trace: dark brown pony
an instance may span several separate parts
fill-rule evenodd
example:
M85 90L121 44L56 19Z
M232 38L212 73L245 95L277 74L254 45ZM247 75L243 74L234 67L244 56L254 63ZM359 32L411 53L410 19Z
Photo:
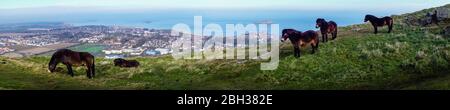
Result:
M377 34L378 32L377 26L378 27L382 27L380 26L388 25L389 29L388 33L390 33L392 31L393 25L393 20L392 18L387 16L382 18L378 18L372 15L366 15L364 21L364 22L371 21L369 22L373 25L374 29L375 32L373 33Z
M114 64L115 66L124 67L137 67L141 64L137 61L135 60L127 60L120 58L114 60Z
M438 21L439 22L437 14L438 14L436 9L431 16L431 23L436 23L434 24L438 25Z
M322 36L322 42L326 42L328 39L328 34L330 33L332 36L332 40L334 40L337 36L337 32L338 32L337 28L337 24L333 21L331 21L327 22L326 20L322 18L318 18L316 21L316 28L320 28L320 29Z
M87 68L87 76L88 78L92 78L95 77L95 60L94 56L86 52L77 52L67 49L59 49L61 50L57 50L52 56L50 61L48 65L48 69L50 72L54 72L56 68L56 66L60 63L65 64L68 70L68 74L72 76L73 78L74 74L72 68L72 66L86 66Z
M294 53L295 57L300 57L300 47L303 47L309 44L312 46L312 53L316 53L314 52L318 49L319 43L318 34L314 31L313 30L309 30L304 32L302 32L292 29L284 29L282 32L282 38L284 39L280 40L283 42L287 40L289 37L289 39L293 45L294 49Z

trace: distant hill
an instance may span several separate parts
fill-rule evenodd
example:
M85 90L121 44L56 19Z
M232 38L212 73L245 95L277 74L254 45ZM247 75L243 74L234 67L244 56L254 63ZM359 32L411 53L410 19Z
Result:
M0 32L21 32L26 31L41 30L48 29L63 28L71 26L71 25L61 22L31 22L29 23L22 23L4 24L0 24Z

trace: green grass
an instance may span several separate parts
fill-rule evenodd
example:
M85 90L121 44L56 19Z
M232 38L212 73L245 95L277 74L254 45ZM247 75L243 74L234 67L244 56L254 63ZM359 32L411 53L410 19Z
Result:
M92 54L97 55L103 54L102 50L106 48L105 47L104 45L92 44L82 44L74 47L68 48L75 51L88 52Z
M450 38L442 37L435 32L441 27L449 24L439 26L421 27L409 26L399 23L392 34L388 34L386 28L381 29L379 34L372 34L372 28L367 24L362 24L339 28L340 34L336 40L325 43L320 43L319 50L316 54L310 54L310 48L302 48L302 57L298 58L293 57L291 44L287 43L281 45L280 62L278 69L270 71L260 71L260 61L242 60L215 60L211 61L201 60L175 60L168 56L153 58L132 58L141 62L141 68L122 68L114 67L111 60L96 58L96 68L97 78L90 80L85 77L85 68L80 67L74 68L76 77L69 77L64 66L60 65L55 74L48 73L46 68L49 57L34 57L19 59L0 58L0 60L5 60L8 64L0 64L0 85L0 89L111 89L166 90L182 90L186 89L193 90L205 89L234 90L248 89L269 90L283 90L288 89L301 90L305 89L320 90L346 90L421 89L450 89Z
M36 65L29 62L14 62L18 60L8 60L6 64L0 64L0 67L2 71L0 75L0 89L25 89L30 90L30 89L34 90L34 89L38 90L47 89L75 89L73 88L82 89L103 89L103 87L95 83L90 83L94 81L86 80L79 77L74 78L70 78L69 76L50 74L42 74L41 70L43 70L46 66L34 67L30 67ZM22 64L24 65L17 65Z
M101 56L105 54L101 51L106 48L104 45L97 44L93 44L85 43L86 44L82 44L67 48L75 51L86 52L88 52L96 56ZM42 54L37 55L39 56L50 56L56 51L48 51L50 52L46 52Z
M57 74L47 73L46 67L49 57L34 57L22 59L6 59L8 64L0 65L1 69L7 71L1 77L0 87L8 89L155 89L159 90L208 89L295 89L378 89L448 89L449 74L450 52L449 39L436 37L436 35L419 31L410 31L406 32L396 32L392 34L384 33L380 34L356 33L351 36L346 36L327 43L321 43L319 52L315 54L310 54L310 48L302 49L302 58L293 58L292 53L292 48L290 44L282 44L280 63L277 70L269 71L259 71L259 61L245 61L225 60L210 61L198 60L175 60L168 56L156 58L134 58L141 62L142 66L138 68L122 68L114 67L111 60L98 58L96 62L97 78L92 80L85 79L85 68L75 68L76 77L72 78L66 75L67 70L60 64Z

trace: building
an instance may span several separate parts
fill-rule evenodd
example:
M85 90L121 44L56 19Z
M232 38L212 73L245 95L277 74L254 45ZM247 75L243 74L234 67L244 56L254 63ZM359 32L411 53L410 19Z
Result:
M161 52L160 51L152 50L148 50L144 52L146 53L144 54L153 56L160 55L161 55Z
M0 47L0 55L3 54L14 51L16 50L12 49L11 49L7 47Z
M158 48L156 49L155 50L155 51L159 51L161 55L169 54L170 53L170 49L162 48Z
M102 50L105 54L109 55L110 54L122 54L123 53L122 50Z
M134 52L129 54L132 56L138 56L142 54L143 53L138 52Z
M106 55L105 58L107 59L111 59L124 58L124 55L114 54L110 54L112 55Z

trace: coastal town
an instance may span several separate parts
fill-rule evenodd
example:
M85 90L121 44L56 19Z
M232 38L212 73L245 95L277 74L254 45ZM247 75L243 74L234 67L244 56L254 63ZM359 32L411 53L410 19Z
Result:
M115 26L99 26L95 25L89 26L74 26L62 23L53 23L49 26L43 24L36 26L29 26L29 24L23 24L9 28L0 25L0 55L11 57L20 57L36 55L43 55L54 52L55 50L63 48L71 48L77 50L90 52L97 56L101 56L107 58L118 58L138 56L156 56L170 54L171 52L170 47L172 42L175 41L178 36L170 36L170 30L139 28L135 28Z

